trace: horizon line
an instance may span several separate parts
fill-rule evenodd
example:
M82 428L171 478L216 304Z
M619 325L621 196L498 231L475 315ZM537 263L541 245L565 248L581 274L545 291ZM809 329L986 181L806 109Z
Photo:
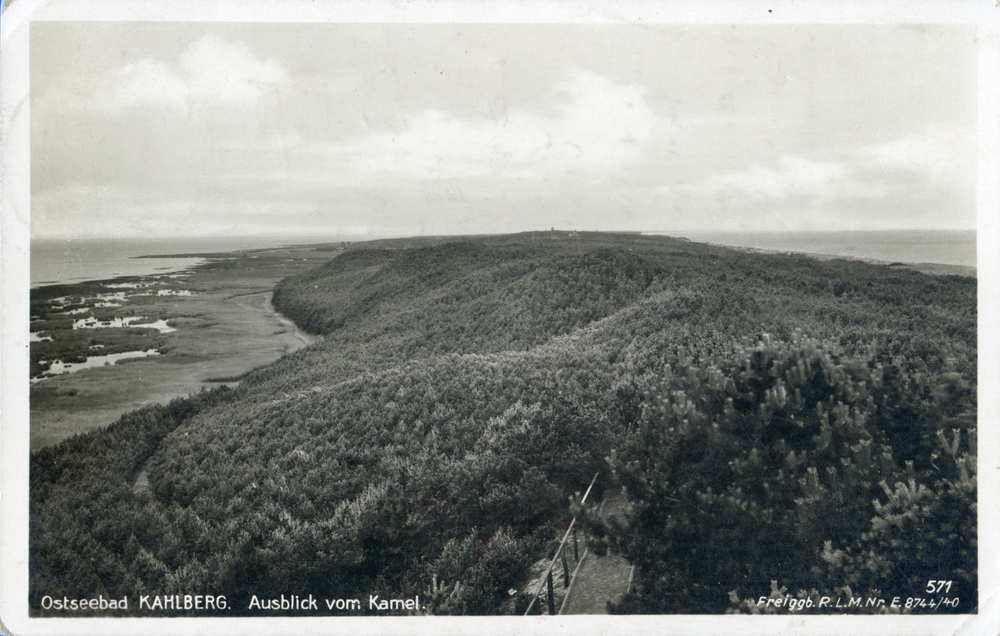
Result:
M30 242L69 241L201 240L237 241L242 240L295 240L308 239L314 242L323 242L327 240L346 241L379 240L389 239L516 235L537 232L574 232L592 234L613 234L673 236L687 233L700 234L728 234L741 235L782 234L788 235L801 234L831 234L915 232L977 232L978 228L958 227L934 228L906 227L894 228L841 230L837 229L780 229L751 231L735 229L644 229L640 230L612 229L593 230L574 228L562 228L553 226L549 228L493 232L452 232L420 234L392 233L381 234L371 233L336 233L326 234L314 232L292 233L256 233L219 235L209 234L194 235L184 234L149 236L145 235L131 236L107 236L51 235L30 237Z

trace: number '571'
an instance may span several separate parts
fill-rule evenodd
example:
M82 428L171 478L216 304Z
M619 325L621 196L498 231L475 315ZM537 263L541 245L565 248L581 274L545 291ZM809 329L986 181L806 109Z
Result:
M950 580L946 581L942 580L929 580L925 589L925 593L941 593L943 589L944 593L949 593L953 582Z

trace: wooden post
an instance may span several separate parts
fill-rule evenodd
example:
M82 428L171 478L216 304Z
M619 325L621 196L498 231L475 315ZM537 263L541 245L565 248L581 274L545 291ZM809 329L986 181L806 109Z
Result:
M562 563L564 578L564 588L568 589L570 582L570 577L565 552L564 550L561 554Z
M574 560L578 562L579 561L577 535L575 527L573 531L574 551Z
M553 588L553 580L551 571L550 569L547 579L548 602L550 613L550 615L555 615L554 593Z
M555 615L554 597L552 571L559 556L563 555L564 570L566 569L565 556L562 552L571 532L574 534L574 545L575 553L578 557L576 550L576 535L575 530L576 516L573 520L563 536L556 553L550 562L545 576L545 581L540 583L537 591L528 608L525 612L525 617L529 614L533 608L536 600L539 600L544 585L548 584L550 614ZM596 480L600 473L596 473L581 501L581 505L585 503L589 495ZM579 569L580 562L577 558L577 569ZM541 614L541 605L539 601L539 614Z

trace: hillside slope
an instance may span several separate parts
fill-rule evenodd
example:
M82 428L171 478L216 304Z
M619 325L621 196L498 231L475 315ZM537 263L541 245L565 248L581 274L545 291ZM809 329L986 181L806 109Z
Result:
M46 594L206 592L242 599L294 593L348 598L382 591L387 599L417 594L437 613L508 613L520 602L507 596L571 516L565 499L601 471L599 491L621 479L635 503L631 526L596 531L641 566L636 594L621 606L634 611L724 611L733 589L744 598L786 573L800 583L835 586L836 573L822 569L824 545L849 555L893 540L869 535L883 483L959 483L960 458L975 456L976 280L930 276L860 263L744 253L662 237L547 233L455 240L424 246L390 242L349 251L323 266L277 284L273 305L301 327L326 338L249 375L233 390L192 398L191 406L129 414L115 427L32 456L32 606ZM767 446L765 471L780 471L785 495L732 493L772 511L765 526L786 542L771 560L759 549L726 566L742 577L677 593L661 590L662 558L681 541L725 542L702 520L673 536L664 530L663 510L641 490L694 500L738 480L726 473L761 452ZM812 469L848 504L821 512L838 535L802 531L808 511L795 502ZM941 514L973 519L972 536L937 529L969 582L974 580L974 490L950 501ZM882 478L839 487L837 468L858 444L875 444ZM794 427L815 427L817 434L750 435L773 410ZM939 473L938 435L957 427L968 433L952 446L953 473ZM721 447L687 430L685 422L711 427L713 422L728 428ZM144 430L141 447L117 453L118 436ZM146 459L149 489L133 492L128 482ZM714 449L710 459L671 445L688 437L697 447ZM807 397L775 404L773 394L796 387ZM828 421L818 415L841 403L851 415ZM665 466L712 466L710 477L699 469L667 474ZM837 444L820 444L824 420ZM688 489L662 485L696 477ZM794 571L779 564L796 554ZM436 580L447 592L427 594ZM874 590L886 577L865 580Z

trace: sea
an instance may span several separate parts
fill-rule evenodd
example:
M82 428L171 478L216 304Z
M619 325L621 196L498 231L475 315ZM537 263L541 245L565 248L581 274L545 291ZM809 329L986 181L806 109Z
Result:
M31 241L31 287L96 280L177 272L205 262L204 258L194 257L134 258L139 256L214 253L284 246L335 242L359 239L331 237L282 237L179 238L111 240L105 239L69 240L35 240ZM887 262L928 263L976 267L976 231L925 231L909 230L905 231L842 232L731 233L709 232L657 232L701 242L741 247L869 259Z
M700 242L773 251L792 252L872 260L890 263L922 264L927 263L977 268L977 235L975 230L906 230L899 231L807 232L730 233L722 232L688 232L664 233Z
M314 237L260 237L139 239L31 240L30 281L32 288L58 284L71 284L91 280L104 280L118 277L139 276L178 272L205 262L205 258L189 257L135 258L140 256L217 253L324 242Z

